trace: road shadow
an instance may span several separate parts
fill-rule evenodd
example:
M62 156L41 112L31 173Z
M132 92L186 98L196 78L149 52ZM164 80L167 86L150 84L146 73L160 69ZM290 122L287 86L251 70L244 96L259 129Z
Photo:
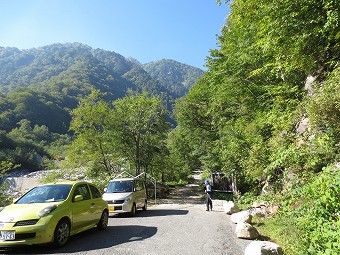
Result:
M123 226L109 226L105 231L99 231L95 229L89 230L71 237L66 245L66 246L57 249L53 248L49 245L37 246L31 246L19 247L7 249L0 248L0 254L53 254L76 253L107 248L113 247L120 244L125 243L143 240L151 237L157 233L157 227L144 226L134 225L127 225Z
M188 210L170 209L148 209L150 210L143 211L137 210L136 214L135 216L131 216L127 213L117 214L110 217L115 218L134 218L143 217L141 218L150 217L156 217L169 216L180 215L184 215L188 214L189 211Z
M150 210L138 212L139 213L135 215L138 217L152 217L167 216L182 215L186 215L190 212L188 210L170 209L152 209Z
M271 238L267 236L260 235L257 239L261 241L271 241Z

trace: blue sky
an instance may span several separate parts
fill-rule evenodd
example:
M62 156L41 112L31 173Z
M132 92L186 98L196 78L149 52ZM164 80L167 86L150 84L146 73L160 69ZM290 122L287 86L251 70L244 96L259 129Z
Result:
M75 42L86 44L92 47L116 52L126 57L132 57L143 63L168 58L204 69L205 59L209 54L209 50L217 47L217 38L226 19L229 10L227 5L218 6L214 0L105 0L0 0L0 46L5 47L9 46L21 49L27 49L56 43Z

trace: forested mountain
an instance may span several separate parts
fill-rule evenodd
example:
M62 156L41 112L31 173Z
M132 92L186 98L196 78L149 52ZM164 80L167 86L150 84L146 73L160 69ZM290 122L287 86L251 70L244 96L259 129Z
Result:
M186 65L170 59L164 59L162 60L148 63L143 65L143 68L150 74L152 78L157 80L166 88L173 92L177 97L181 97L186 94L189 90L195 83L197 81L197 77L201 77L203 75L203 71L197 68L195 68L189 65Z
M64 44L57 44L25 50L7 47L0 47L0 90L3 94L0 103L2 111L0 121L1 129L9 131L22 119L29 119L33 124L46 125L52 132L61 133L67 132L70 119L68 112L77 106L78 102L94 88L107 93L107 100L115 99L123 97L129 89L149 92L154 95L163 95L170 111L175 99L184 95L193 84L204 72L200 69L169 60L166 66L155 63L142 65L136 60L128 59L117 53L98 49L94 49L89 46L78 43L68 43ZM149 72L146 66L151 70L158 70L158 72ZM169 69L176 70L176 72L168 72ZM163 78L166 73L167 79Z
M157 63L150 63L150 67L158 70L158 74L148 72L141 63L134 59L124 57L118 53L92 48L86 45L78 43L68 43L64 44L55 44L37 48L22 50L10 47L0 47L0 157L1 169L9 169L18 166L34 170L44 168L49 168L50 159L64 157L67 150L66 146L73 140L72 133L69 128L72 119L71 112L78 107L81 100L85 98L95 90L106 94L102 97L108 103L126 96L129 90L138 92L145 91L151 96L160 96L165 103L170 115L176 98L184 96L190 87L204 73L200 69L173 61L168 61L167 69ZM181 76L176 73L169 73L169 68L177 71ZM165 81L164 73L169 77ZM171 67L172 63L175 67Z

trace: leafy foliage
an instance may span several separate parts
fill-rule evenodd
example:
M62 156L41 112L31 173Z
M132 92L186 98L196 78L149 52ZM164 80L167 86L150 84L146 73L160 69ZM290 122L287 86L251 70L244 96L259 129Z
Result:
M338 254L340 250L339 242L340 236L338 229L340 224L339 205L339 182L340 175L339 166L335 165L330 165L317 175L309 175L299 176L300 183L303 179L304 185L299 184L294 186L289 193L277 194L271 197L265 196L261 198L269 200L280 205L280 213L272 216L267 220L256 219L263 225L258 228L262 233L271 234L271 238L277 239L282 246L286 247L285 254Z
M147 171L155 170L152 164L162 160L160 156L164 153L165 149L164 143L169 124L166 120L166 110L160 97L149 97L146 92L140 93L130 91L126 97L116 100L111 104L105 102L98 91L94 91L89 96L82 100L80 106L73 111L73 118L70 129L74 130L76 138L69 150L68 161L78 166L83 166L89 168L93 171L102 172L109 174L132 165L134 166L136 175L140 174L141 170Z
M307 197L305 210L299 214L299 233L296 237L301 242L303 237L303 247L309 246L307 254L335 254L340 252L335 244L339 234L335 232L338 225L338 216L330 204L322 202L328 196L334 202L336 192L330 191L328 185L336 185L325 176L332 176L326 167L339 162L339 125L340 121L339 108L339 60L340 52L339 35L340 5L339 1L329 0L324 1L310 0L295 1L291 0L246 0L230 1L231 11L218 39L219 49L212 50L207 60L208 71L204 75L190 90L186 97L177 100L176 109L178 126L172 139L181 138L184 155L178 158L183 168L190 168L190 163L187 159L196 158L195 167L201 167L205 173L216 172L232 173L237 177L238 187L241 193L260 194L264 186L268 187L266 191L277 194L294 192L295 187L287 187L287 176L293 173L302 176L315 176L303 182L304 187L296 188L297 197ZM289 219L287 226L297 224L295 218L283 217L283 221ZM320 210L309 212L314 203L320 203ZM324 245L320 243L323 238L327 238L331 241ZM315 195L308 191L311 187L315 190ZM284 197L283 200L292 201L292 197ZM319 191L322 198L316 197ZM315 82L309 83L311 77Z
M296 192L302 192L298 196L304 203L296 210L291 213L297 218L298 227L304 229L302 239L306 241L304 243L308 250L309 255L318 253L323 254L336 254L340 252L340 234L338 231L340 224L340 217L339 213L340 207L340 196L339 198L340 188L339 184L340 180L340 172L338 168L327 167L320 175L313 178L310 183L301 188L296 190ZM309 209L313 207L313 211Z
M110 131L114 128L112 118L112 110L109 105L104 100L100 98L100 93L97 91L93 91L89 96L81 100L80 104L72 113L73 118L70 127L70 129L74 131L76 138L73 142L68 153L68 157L71 159L70 162L73 166L82 166L87 167L92 165L93 169L97 166L109 173L113 167L111 158L115 151L113 142L110 135Z
M70 143L70 138L66 135L61 135L54 133L50 133L46 126L40 126L36 125L32 128L30 121L23 119L18 123L19 127L11 130L10 132L0 131L0 161L9 162L14 165L19 165L22 167L34 170L38 170L44 168L44 158L51 160L58 159L64 155L64 149L67 144Z
M338 30L338 16L339 4L331 0L322 2L311 0L301 2L287 1L244 1L240 0L231 2L231 12L219 38L220 49L212 50L207 62L208 71L190 91L187 96L179 101L176 107L176 115L182 135L189 141L188 145L198 158L202 167L211 171L223 171L229 173L238 173L241 191L246 187L253 187L266 181L277 182L282 179L282 173L289 169L298 169L319 171L331 161L337 160L337 145L339 141L337 126L339 121L337 87L339 74L335 67L339 57ZM314 95L310 96L305 93L304 83L309 74L314 75L319 83L323 85ZM294 131L303 114L308 116L312 124L309 134L300 135ZM321 103L325 107L318 107Z
M147 92L139 93L135 93L131 91L126 97L119 99L114 102L114 109L115 119L117 126L117 131L120 138L118 146L125 156L128 157L129 161L134 164L137 176L139 174L142 167L146 172L155 155L164 153L165 147L164 141L166 137L166 132L170 126L166 119L167 112L160 97L148 97Z
M324 84L319 84L321 85L306 104L308 115L312 125L316 130L320 130L334 136L335 140L340 140L340 128L339 124L340 114L340 93L336 93L340 91L340 68L336 68L330 75L330 76Z
M194 85L198 78L202 76L204 72L200 69L184 64L178 62L170 59L161 59L163 60L148 63L141 66L151 75L149 76L159 81L161 85L171 92L177 98L186 95L190 88Z

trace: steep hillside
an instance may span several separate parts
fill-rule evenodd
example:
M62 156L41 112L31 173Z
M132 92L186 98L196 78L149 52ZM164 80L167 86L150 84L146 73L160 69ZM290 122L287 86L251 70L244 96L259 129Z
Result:
M89 46L78 43L67 43L65 44L55 44L42 47L25 50L20 50L16 48L6 47L7 48L0 47L0 91L6 94L19 87L24 87L39 88L44 90L52 84L64 83L63 88L77 86L84 88L91 86L111 93L117 97L124 95L127 88L142 88L148 91L150 83L154 83L153 87L150 92L158 93L159 92L183 96L184 94L177 91L187 91L204 72L200 69L171 60L163 60L142 65L132 58L128 59L115 52L98 49L93 49ZM145 71L148 73L147 85L144 84L146 76Z
M179 97L184 96L195 83L197 80L197 78L202 76L204 72L201 69L184 64L178 62L170 59L161 59L163 60L148 63L143 65L143 68L150 74L152 78L158 80L166 88L174 93Z
M171 111L175 99L184 95L192 84L203 74L202 70L171 60L157 62L143 65L134 59L128 59L115 52L91 48L90 46L78 43L68 43L64 44L56 44L25 50L8 47L0 47L0 91L3 95L0 106L4 111L0 117L0 130L10 130L23 119L30 120L32 124L45 125L53 132L64 133L68 131L69 111L77 106L79 99L90 93L93 88L105 92L108 100L120 98L124 96L129 89L136 90L145 90L151 94L158 95L162 94L167 103L168 109Z

